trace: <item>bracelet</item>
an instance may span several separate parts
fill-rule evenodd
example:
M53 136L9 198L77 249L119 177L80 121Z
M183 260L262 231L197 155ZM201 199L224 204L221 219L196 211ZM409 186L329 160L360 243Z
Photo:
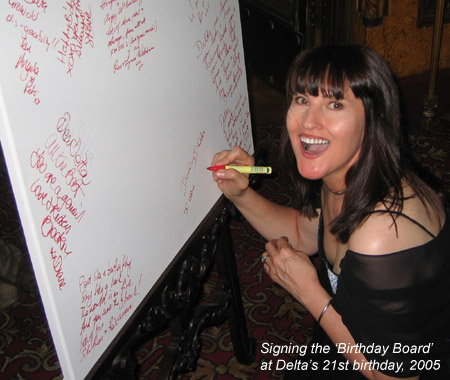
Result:
M332 301L332 299L330 299L326 304L320 314L317 320L317 323L321 324L320 323L320 322L325 312L326 312Z

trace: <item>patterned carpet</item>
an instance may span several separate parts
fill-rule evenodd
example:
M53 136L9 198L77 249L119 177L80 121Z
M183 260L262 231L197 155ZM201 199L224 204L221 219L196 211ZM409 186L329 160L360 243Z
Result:
M241 218L232 218L231 229L249 334L256 340L256 359L251 365L240 365L235 358L227 324L205 329L202 334L202 352L196 371L179 377L183 379L206 379L242 380L255 379L260 380L281 378L282 373L273 366L270 370L264 368L271 359L280 364L289 359L288 355L268 351L290 343L300 344L308 342L313 322L312 317L280 287L272 283L262 270L260 255L264 249L264 242L252 228ZM0 263L0 300L3 304L0 314L0 379L54 380L62 378L58 362L30 265L6 172L2 163L0 171L0 237L4 243L2 249L10 252L10 256L19 255L21 260L20 268L5 260ZM424 166L442 181L446 190L450 192L450 120L442 120L441 124L433 124L426 130L418 127L411 131L411 141L414 154ZM265 162L274 167L274 175L263 180L260 192L273 200L286 205L291 203L291 188L281 172L277 158L281 123L255 127L255 141L258 148L268 152ZM158 367L162 359L162 354L169 341L170 334L166 331L142 347L137 353L140 366L139 379L157 379ZM205 297L214 290L215 272L205 286ZM18 296L11 305L7 306L7 297L14 298L16 291ZM18 284L18 289L10 284Z

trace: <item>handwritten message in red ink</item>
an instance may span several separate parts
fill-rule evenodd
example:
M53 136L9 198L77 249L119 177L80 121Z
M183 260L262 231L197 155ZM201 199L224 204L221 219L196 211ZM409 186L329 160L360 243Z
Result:
M156 48L152 41L152 37L157 31L157 21L150 19L144 15L143 0L112 1L108 0L102 0L100 6L104 13L104 24L106 27L106 34L108 38L108 48L110 56L113 60L113 73L126 69L136 68L140 71L144 65L144 57Z
M121 259L117 258L112 262L103 268L96 269L79 277L80 311L80 345L79 350L82 361L92 353L97 346L101 345L107 335L116 330L121 322L129 317L133 310L133 299L140 294L140 288L142 277L142 272L139 276L139 282L133 282L132 269L132 261L126 254Z
M246 151L250 150L251 138L251 128L249 123L250 117L248 109L248 97L241 94L233 109L226 108L224 112L221 115L219 120L230 149L236 146L239 146Z
M237 33L237 28L239 24L237 10L229 0L220 0L220 13L214 18L213 26L205 27L202 39L195 41L194 48L197 59L201 60L204 67L208 72L220 101L226 105L225 111L220 116L219 121L230 149L237 145L248 151L252 144L249 112L247 96L240 93L238 89L244 73L244 63L241 54L241 48ZM209 0L189 0L192 11L188 19L193 23L204 24L205 17L209 14L210 4Z
M54 132L43 141L42 145L33 150L30 155L30 165L36 176L29 189L33 197L44 209L46 215L41 222L40 229L42 237L50 240L52 244L49 254L58 284L61 291L66 283L64 278L63 263L68 256L73 253L70 243L69 235L74 225L82 222L86 212L83 208L82 202L91 181L89 175L89 164L88 153L84 148L87 144L79 137L75 136L70 113L66 111L55 123Z
M38 19L40 12L46 13L48 6L47 1L39 0L24 0L24 2L19 1L7 0L10 6L15 12L28 19L35 21Z
M38 21L42 21L42 16L47 14L48 8L48 2L41 0L8 0L10 13L6 15L6 21L11 27L18 28L17 41L20 47L20 53L13 68L19 72L19 80L24 82L23 93L31 98L35 105L40 105L42 98L39 87L39 75L41 71L41 66L34 52L47 52L51 49L58 52L56 59L67 65L67 72L71 76L75 61L75 57L81 58L82 47L87 44L93 47L93 40L92 19L90 11L86 12L82 11L79 5L79 1L67 1L64 6L65 13L64 18L67 28L58 36L51 36L44 30L38 26Z
M201 24L202 24L207 17L208 17L210 10L210 1L208 0L188 0L191 8L191 12L192 13L188 14L188 19L192 22L196 21Z
M19 78L24 84L23 93L30 96L34 103L37 105L41 102L39 92L36 82L40 69L38 62L31 56L32 40L36 40L40 43L45 42L45 37L42 32L38 33L28 26L29 23L33 23L37 21L41 13L45 13L47 9L47 3L44 1L24 1L26 2L8 0L11 13L6 16L6 22L12 26L23 30L18 40L20 44L21 53L17 60L14 68L19 72Z
M199 151L201 147L205 137L206 132L202 131L199 136L193 148L192 153L192 157L187 163L187 171L181 180L181 185L180 187L184 197L185 201L184 214L188 214L192 200L193 200L196 187L195 184L192 184L192 175L195 171L198 160Z
M92 22L92 13L90 7L87 11L82 9L79 0L71 0L66 2L63 8L65 12L64 17L66 22L66 26L62 33L58 47L58 60L65 65L67 70L66 73L71 76L74 69L76 60L81 60L84 47L87 46L94 47L94 38Z
M202 60L203 65L208 72L218 94L220 99L225 102L231 97L233 97L243 73L243 58L240 53L240 47L236 29L239 24L237 9L231 6L229 0L220 0L220 13L216 16L212 27L206 28L203 34L203 38L195 42L194 46L197 58ZM201 5L202 9L196 9L198 14L204 15L209 6L209 1L190 1L191 7L195 8ZM197 17L198 22L202 24L202 18Z

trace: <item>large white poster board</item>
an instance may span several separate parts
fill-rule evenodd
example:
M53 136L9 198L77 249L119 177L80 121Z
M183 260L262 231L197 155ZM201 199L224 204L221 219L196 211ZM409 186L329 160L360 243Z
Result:
M239 145L249 152L253 150L239 16L238 0L108 0L88 1L13 0L0 2L0 36L2 43L0 66L0 136L27 242L55 345L65 379L83 379L220 196L206 168L217 151Z

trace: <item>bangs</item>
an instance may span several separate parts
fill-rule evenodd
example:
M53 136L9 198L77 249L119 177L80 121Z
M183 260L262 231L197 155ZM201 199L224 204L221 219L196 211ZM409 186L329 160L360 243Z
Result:
M290 99L296 94L309 94L313 96L318 96L320 91L321 96L338 99L342 99L346 88L350 87L358 98L354 88L360 82L356 79L361 76L357 74L366 66L357 57L353 57L344 49L331 49L324 48L317 49L312 52L306 52L298 56L291 67L287 83L287 91L288 99Z
M348 85L348 81L345 75L336 76L331 74L328 67L323 70L325 71L318 71L317 67L315 67L293 76L288 90L289 98L291 98L296 94L305 94L307 93L313 96L318 96L320 90L320 94L325 97L334 98L338 100L343 98L344 90L345 86Z

